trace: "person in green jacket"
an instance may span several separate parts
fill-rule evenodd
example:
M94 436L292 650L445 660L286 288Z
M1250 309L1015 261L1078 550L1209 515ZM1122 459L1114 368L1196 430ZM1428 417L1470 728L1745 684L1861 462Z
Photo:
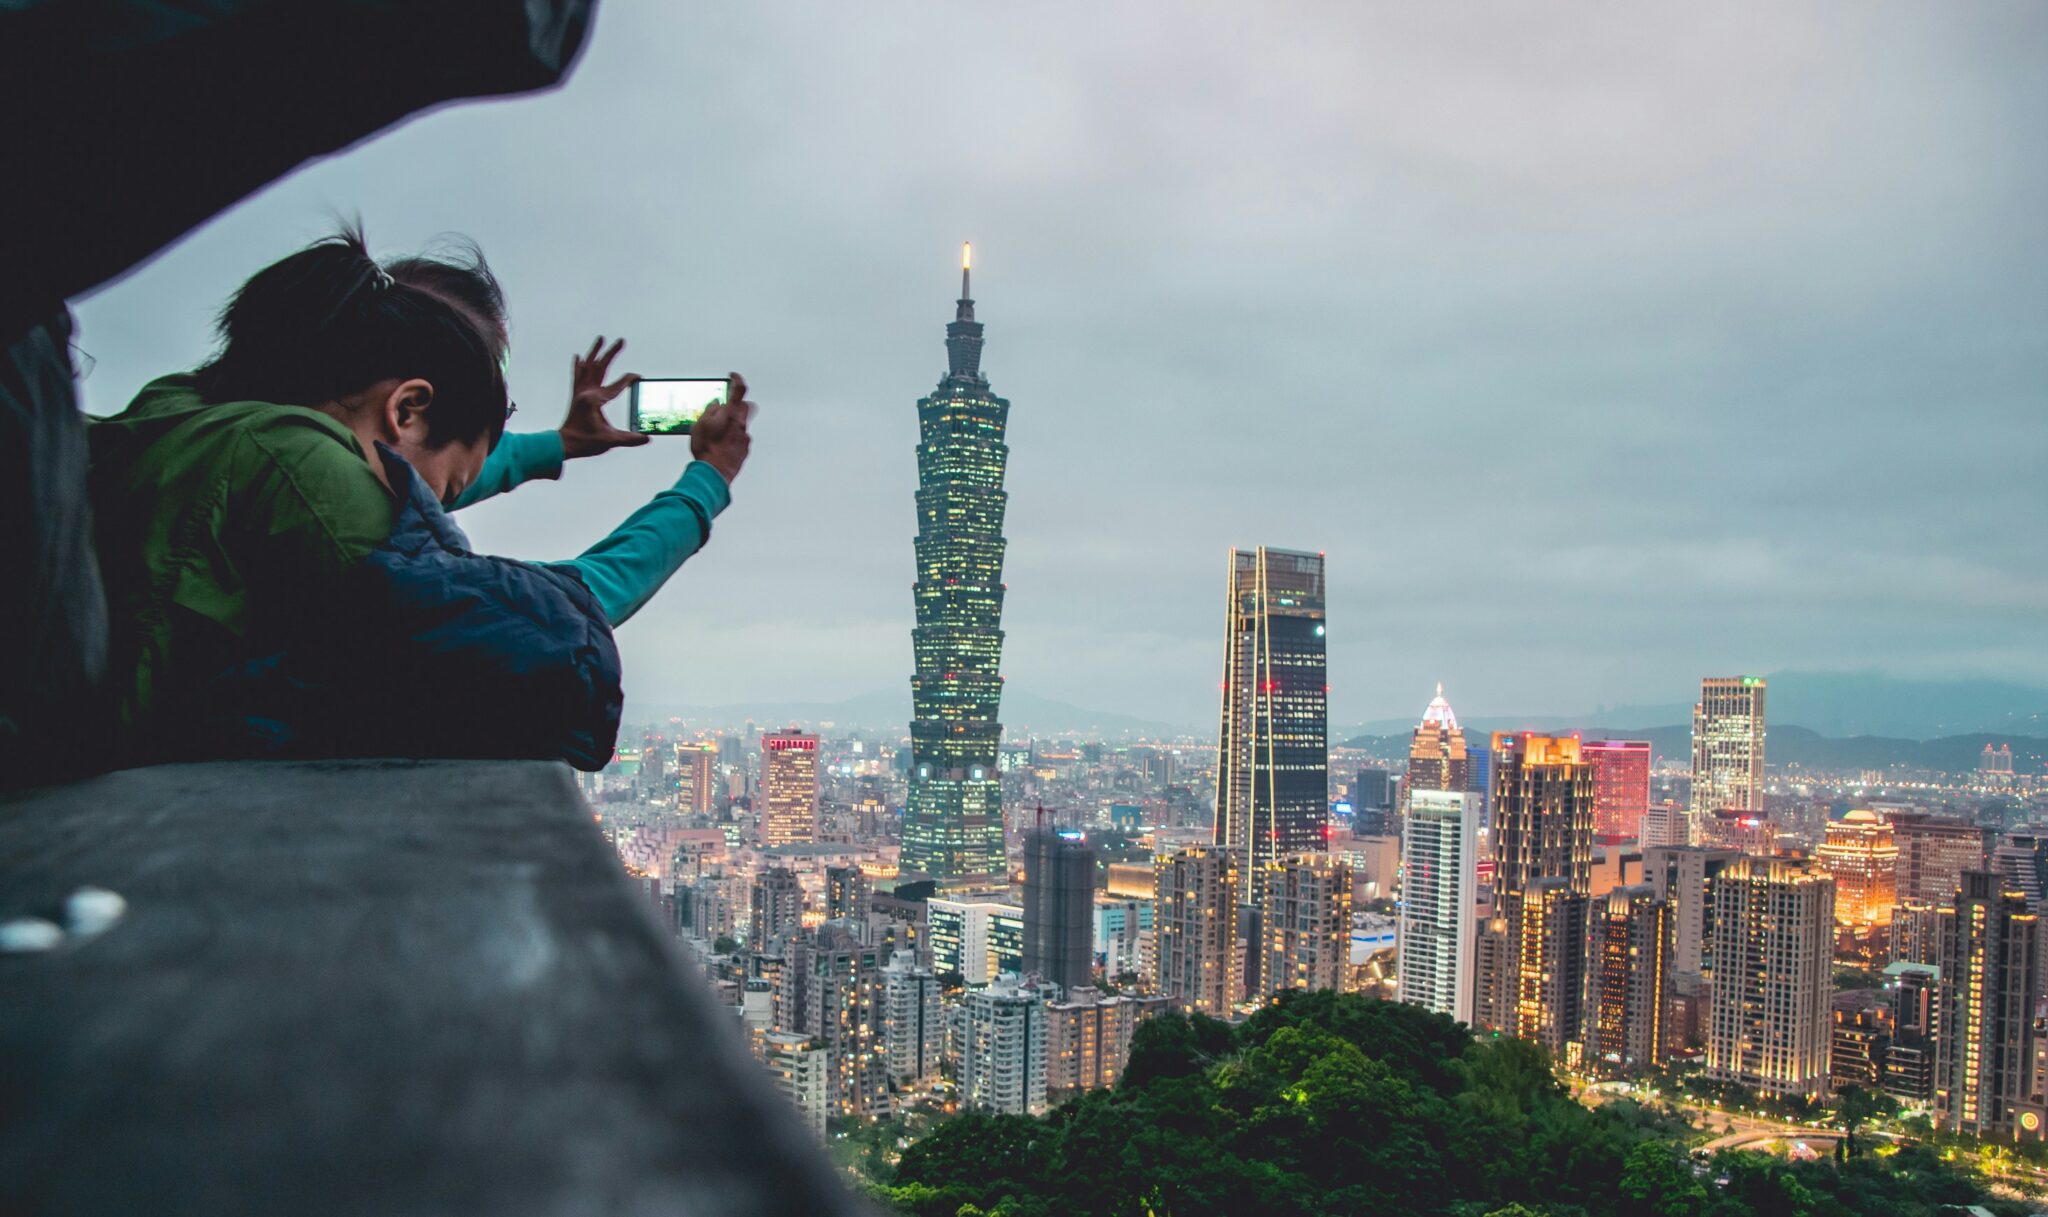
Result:
M606 379L623 343L598 341L576 361L568 418L556 432L504 434L510 408L501 370L507 346L504 295L479 253L376 262L357 231L348 231L293 254L250 278L221 314L221 352L193 373L153 381L123 413L92 423L90 487L110 609L115 712L135 754L162 758L182 712L207 678L287 638L392 531L398 504L379 447L401 457L443 506L457 510L533 479L559 477L564 461L648 440L610 426L602 412L635 378ZM692 460L678 480L567 565L595 596L610 626L627 621L706 540L750 449L744 382L735 377L733 400L707 412L691 435Z

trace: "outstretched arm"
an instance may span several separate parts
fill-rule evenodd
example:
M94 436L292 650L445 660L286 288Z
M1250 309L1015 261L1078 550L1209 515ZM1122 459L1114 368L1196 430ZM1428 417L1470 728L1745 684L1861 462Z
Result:
M621 338L606 349L601 335L586 355L572 358L572 397L566 419L558 431L504 435L475 480L451 506L455 511L513 489L532 478L558 479L564 460L600 454L613 448L645 444L651 437L612 427L604 415L604 407L639 378L630 374L608 384L605 380L609 367L624 345Z
M603 540L566 565L573 566L600 601L611 624L617 627L645 605L675 571L709 539L712 521L730 502L730 485L745 461L751 444L747 428L754 404L744 400L745 380L734 373L730 401L709 408L690 433L694 459L674 486L654 497Z

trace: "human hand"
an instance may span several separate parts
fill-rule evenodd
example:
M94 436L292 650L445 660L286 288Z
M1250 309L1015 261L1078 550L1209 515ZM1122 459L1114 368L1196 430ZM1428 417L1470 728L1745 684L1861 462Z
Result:
M628 374L609 384L604 382L610 365L623 346L623 339L615 340L608 349L604 348L604 338L599 335L586 355L573 358L572 367L572 394L567 417L559 430L565 460L597 455L617 447L636 446L650 442L652 436L619 429L611 425L604 414L604 407L638 380L638 375Z
M746 399L747 386L743 376L732 372L727 400L709 407L695 422L690 433L692 457L711 463L730 484L737 476L748 455L751 441L748 426L756 405Z

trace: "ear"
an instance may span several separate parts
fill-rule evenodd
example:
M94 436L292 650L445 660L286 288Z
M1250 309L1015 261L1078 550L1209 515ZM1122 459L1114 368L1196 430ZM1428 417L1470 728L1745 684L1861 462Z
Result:
M381 429L395 442L424 446L428 428L427 410L432 406L434 392L432 384L424 379L413 378L396 383L385 396L380 413Z

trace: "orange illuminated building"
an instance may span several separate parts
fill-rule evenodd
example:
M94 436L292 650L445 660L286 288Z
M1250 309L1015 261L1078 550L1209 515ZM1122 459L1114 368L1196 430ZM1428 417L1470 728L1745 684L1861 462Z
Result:
M1410 792L1421 790L1458 792L1467 790L1469 785L1469 759L1466 740L1454 712L1444 696L1441 682L1413 736L1402 797L1404 809Z
M1862 927L1890 925L1895 898L1895 880L1899 854L1892 826L1871 810L1856 809L1827 825L1824 843L1817 850L1820 867L1835 879L1836 893L1834 916L1838 925Z

